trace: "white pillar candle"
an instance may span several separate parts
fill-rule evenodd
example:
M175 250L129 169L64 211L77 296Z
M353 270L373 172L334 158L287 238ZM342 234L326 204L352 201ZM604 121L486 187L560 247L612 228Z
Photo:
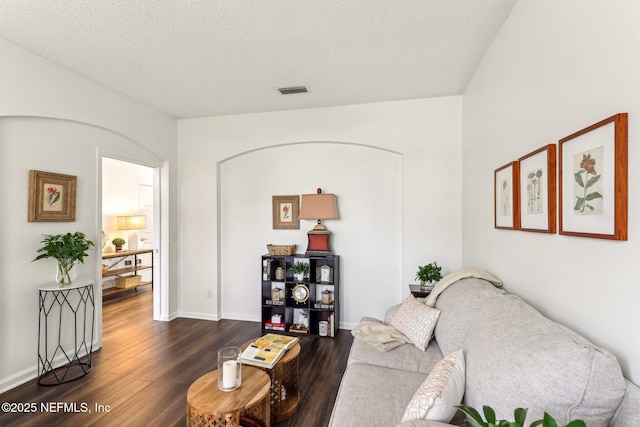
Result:
M230 360L224 362L222 376L223 374L223 387L226 389L234 388L236 386L237 372L237 361Z

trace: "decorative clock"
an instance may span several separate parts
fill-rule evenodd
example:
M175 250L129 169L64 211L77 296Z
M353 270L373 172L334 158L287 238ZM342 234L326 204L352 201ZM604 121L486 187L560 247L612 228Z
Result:
M309 288L304 284L298 284L293 288L292 293L292 295L294 299L297 303L305 303L309 297L310 291L309 293Z

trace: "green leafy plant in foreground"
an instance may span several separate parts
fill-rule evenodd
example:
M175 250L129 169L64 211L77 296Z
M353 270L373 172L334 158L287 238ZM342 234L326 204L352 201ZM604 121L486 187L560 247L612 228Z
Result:
M525 422L527 409L519 408L515 409L514 414L514 421L502 420L497 420L494 410L488 406L483 406L483 412L486 422L480 413L473 407L465 405L460 405L456 407L461 410L467 416L465 423L465 427L525 427ZM528 427L586 427L586 423L581 420L574 420L563 426L559 426L552 416L545 412L543 418L532 422Z

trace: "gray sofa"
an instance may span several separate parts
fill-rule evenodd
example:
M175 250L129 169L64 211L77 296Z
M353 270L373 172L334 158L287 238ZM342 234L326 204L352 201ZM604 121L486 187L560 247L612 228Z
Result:
M329 425L333 427L439 427L463 424L464 418L459 410L450 424L425 420L400 422L407 405L434 365L447 354L462 348L466 363L466 382L463 403L480 409L484 405L491 405L499 418L512 419L516 407L528 408L527 425L547 411L562 425L574 418L584 419L588 427L640 427L640 389L623 377L617 360L611 353L594 345L573 331L546 318L525 302L482 279L466 278L454 283L439 295L435 307L441 311L434 333L434 337L424 353L411 344L405 344L384 353L356 338L351 349L347 367L342 380ZM384 322L389 323L397 306L388 312Z

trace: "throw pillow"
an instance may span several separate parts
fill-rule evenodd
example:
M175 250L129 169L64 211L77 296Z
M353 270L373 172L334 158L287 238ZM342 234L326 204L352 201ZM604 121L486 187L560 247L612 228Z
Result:
M400 306L396 312L391 322L391 325L408 337L415 346L424 352L431 338L436 325L437 320L440 314L440 310L428 306L417 301L413 295L410 295Z
M449 423L454 416L457 410L455 406L460 404L465 390L465 362L462 349L450 354L437 363L421 386L417 390L405 411L401 421L424 419Z

